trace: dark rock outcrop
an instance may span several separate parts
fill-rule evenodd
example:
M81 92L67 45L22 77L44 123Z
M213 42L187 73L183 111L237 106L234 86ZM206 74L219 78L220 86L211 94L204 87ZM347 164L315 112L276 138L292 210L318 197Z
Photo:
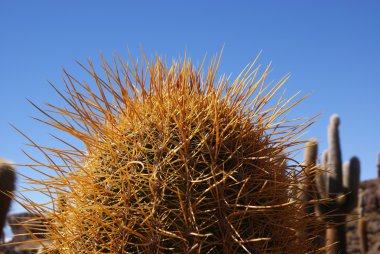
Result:
M44 230L43 222L37 218L38 216L28 213L21 213L17 214L14 214L7 217L8 222L14 235L11 241L10 241L5 244L0 246L0 254L32 254L37 253L37 251L40 246L37 242L33 242L30 233L39 238L43 238Z
M380 179L372 179L361 182L360 191L362 196L361 211L366 219L367 223L366 228L367 232L369 251L366 253L371 254L380 253ZM348 253L353 254L360 254L359 240L358 231L358 222L357 220L359 212L359 209L356 209L349 218L353 221L348 222L347 229L347 237Z

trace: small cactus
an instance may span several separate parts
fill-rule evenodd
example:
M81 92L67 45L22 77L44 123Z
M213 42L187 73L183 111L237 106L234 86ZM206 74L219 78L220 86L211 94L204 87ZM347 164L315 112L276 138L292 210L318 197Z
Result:
M158 58L155 63L147 63L145 71L136 66L130 67L122 61L113 68L104 61L103 68L107 77L101 79L92 66L85 70L91 75L98 90L94 90L67 74L68 94L64 98L72 109L52 107L60 114L55 117L46 112L53 126L76 137L85 144L86 152L76 149L46 149L65 162L42 165L54 170L58 174L49 174L47 181L36 180L36 184L42 184L48 192L53 194L50 206L45 204L31 204L19 197L19 201L32 212L46 215L48 250L64 253L302 253L306 250L316 253L320 249L313 246L310 236L319 230L304 213L305 201L298 198L291 190L292 186L303 183L306 179L294 177L298 164L285 165L293 160L289 152L300 142L296 139L308 122L289 126L289 122L282 118L291 107L282 99L272 107L268 107L268 103L285 80L266 92L264 82L268 69L259 77L257 69L252 72L250 68L231 84L228 80L221 79L216 81L216 65L212 64L203 75L201 69L196 70L188 59L169 68ZM296 233L308 231L307 236Z
M0 161L0 243L5 241L4 240L5 236L4 235L3 229L5 225L8 212L10 208L13 192L15 189L15 182L16 178L14 168L9 164L4 161Z
M356 207L358 199L358 192L360 180L360 163L358 158L356 157L351 158L350 161L342 165L342 160L339 136L339 128L340 120L337 115L333 115L330 120L330 124L328 128L328 137L329 147L328 152L323 154L322 162L323 168L327 170L317 181L319 193L321 198L328 198L330 201L326 204L319 204L318 207L321 214L328 214L327 220L330 225L326 232L326 246L333 246L326 252L330 254L346 254L346 229L345 225L346 219L346 215L352 211Z

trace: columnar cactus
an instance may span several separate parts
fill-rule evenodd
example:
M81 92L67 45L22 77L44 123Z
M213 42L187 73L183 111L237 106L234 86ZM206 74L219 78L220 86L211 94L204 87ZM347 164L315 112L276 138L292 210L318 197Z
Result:
M310 228L306 229L306 232L301 233L312 233L314 234L312 243L314 247L323 247L324 239L324 232L325 228L322 226L326 224L322 221L324 214L318 214L315 208L315 204L319 201L320 197L316 185L316 181L323 172L320 171L319 165L317 165L318 151L318 144L316 139L312 139L307 142L305 148L303 164L305 176L305 181L303 185L301 185L302 192L301 192L303 196L301 198L304 202L305 207L304 208L307 218L315 221L314 227L320 228L321 230L317 235L314 228Z
M367 221L365 217L363 216L361 216L358 220L358 234L360 249L361 254L365 254L367 253L369 249L367 231Z
M378 154L377 157L377 173L379 179L380 177L380 154Z
M282 117L291 108L283 98L271 108L268 104L285 79L280 82L272 89L266 90L264 83L268 68L259 77L259 70L250 68L231 83L224 79L216 80L216 65L212 64L204 74L201 69L195 69L188 59L169 68L159 59L154 63L146 63L147 72L121 62L112 68L104 62L105 79L98 76L91 64L87 71L92 77L97 91L67 75L67 96L63 98L69 105L63 108L53 107L58 116L44 112L51 120L51 125L74 136L85 144L86 152L76 148L62 149L37 148L56 155L63 163L53 162L49 155L50 164L42 164L58 174L47 174L50 178L35 183L44 185L46 192L52 194L51 205L30 203L18 198L31 212L46 215L48 231L46 239L51 245L46 249L62 253L302 253L306 250L318 252L308 237L319 230L303 211L305 201L298 198L297 192L291 191L292 187L307 181L296 173L298 163L287 165L285 161L292 162L290 151L300 143L297 137L305 127L304 123L291 125ZM296 233L313 229L306 235Z
M0 243L5 241L4 240L4 234L3 229L5 225L7 216L11 203L13 192L15 189L15 182L16 178L15 175L14 168L4 161L0 160Z
M315 139L311 139L306 143L303 163L305 175L305 181L304 186L301 187L305 190L302 191L304 200L306 205L305 210L307 214L314 214L315 212L314 204L307 202L308 201L317 199L316 192L315 183L316 175L315 175L317 168L316 169L317 164L318 150L318 144Z
M360 193L359 198L358 211L359 209L359 216L360 216L357 223L359 243L361 254L365 254L368 252L369 248L368 238L367 231L367 220L364 213L363 200L363 193Z
M323 160L325 165L323 167L327 169L326 173L320 177L319 181L317 181L319 192L322 198L327 198L331 200L326 204L320 204L319 209L322 214L328 214L328 221L330 225L326 233L326 245L333 245L327 252L333 254L346 254L346 231L345 226L346 214L350 213L357 204L358 198L358 193L360 178L360 163L358 158L354 157L342 166L342 162L338 127L340 122L338 115L333 115L330 120L330 123L328 129L328 137L329 149Z

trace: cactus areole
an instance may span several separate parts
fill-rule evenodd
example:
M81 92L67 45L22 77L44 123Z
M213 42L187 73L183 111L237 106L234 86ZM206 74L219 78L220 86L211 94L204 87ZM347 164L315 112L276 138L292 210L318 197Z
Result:
M49 124L77 138L85 144L86 152L69 145L68 149L53 149L36 146L47 154L57 155L59 161L40 165L56 172L43 181L44 188L52 194L52 204L25 204L32 212L46 215L48 231L46 237L49 242L48 251L57 250L61 253L301 253L312 248L311 238L315 233L307 230L314 222L304 215L303 202L293 188L303 180L295 176L303 169L293 162L290 152L301 142L296 138L310 122L293 122L283 118L291 108L301 100L288 100L276 94L288 77L283 78L275 85L269 86L264 83L269 69L261 70L250 65L234 81L215 75L220 61L213 60L207 69L194 67L189 59L176 62L169 66L159 58L141 65L129 64L118 58L112 66L104 61L102 75L89 62L89 67L82 66L92 81L83 83L65 72L67 92L54 87L68 104L61 108L52 106L57 114L42 111L49 119ZM296 232L309 232L302 235Z

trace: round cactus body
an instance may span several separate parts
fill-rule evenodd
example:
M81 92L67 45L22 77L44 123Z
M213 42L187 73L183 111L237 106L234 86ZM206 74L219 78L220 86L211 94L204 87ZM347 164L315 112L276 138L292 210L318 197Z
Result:
M295 176L296 167L291 165L290 151L300 142L296 139L305 125L285 121L283 117L291 106L281 98L270 107L268 103L286 79L269 89L264 84L268 69L261 73L258 69L249 68L234 82L222 78L216 81L217 64L213 62L206 72L195 68L188 59L168 67L157 58L155 63L146 63L141 70L136 66L129 66L122 62L112 67L104 62L105 79L100 78L91 64L87 71L91 75L97 89L91 88L67 74L68 95L62 95L70 108L57 108L59 117L46 113L51 119L50 124L76 137L85 144L86 152L75 148L68 149L48 150L59 156L61 163L51 163L46 166L58 173L41 182L52 195L52 204L29 205L29 210L46 215L48 251L57 251L61 253L302 253L306 250L314 250L310 238L317 232L305 230L314 222L304 215L303 203L294 187L304 178ZM66 121L58 120L62 115Z

